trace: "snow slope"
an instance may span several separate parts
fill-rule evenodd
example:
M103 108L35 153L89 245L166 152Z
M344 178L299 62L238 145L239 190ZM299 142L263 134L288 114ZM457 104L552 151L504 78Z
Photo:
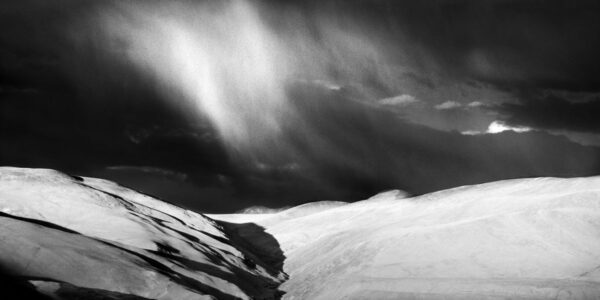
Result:
M600 299L600 177L564 179L548 178L510 180L457 188L411 198L399 191L390 191L356 203L328 201L307 204L274 213L219 215L206 216L182 209L105 180L69 176L56 171L40 169L0 168L0 266L25 278L41 292L63 299L267 299L278 298L284 290L283 299Z
M269 299L278 297L277 285L285 279L285 275L267 264L249 250L233 240L217 222L200 214L185 210L105 180L69 176L53 170L38 169L0 168L0 265L28 279L42 291L54 295L80 292L89 295L92 291L106 297L110 295L135 296L153 299L215 299L242 298Z
M406 199L402 193L389 192L364 201L333 207L319 204L309 205L308 213L292 213L285 211L273 214L251 215L212 215L211 217L233 223L255 222L276 238L286 258L282 269L291 277L280 288L286 292L283 299L583 299L600 299L600 177L567 179L545 178L510 180L457 188Z

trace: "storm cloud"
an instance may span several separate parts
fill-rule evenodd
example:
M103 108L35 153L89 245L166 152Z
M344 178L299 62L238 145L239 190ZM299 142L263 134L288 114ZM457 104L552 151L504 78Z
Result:
M54 168L75 174L105 177L204 212L233 211L255 205L281 207L325 199L355 201L387 189L400 188L414 195L461 185L509 178L539 176L583 176L600 174L600 149L573 138L571 134L598 133L598 100L600 60L595 54L600 45L599 5L591 1L426 1L170 1L62 1L50 3L44 1L6 2L0 5L0 164L5 165ZM532 131L486 134L487 127L495 122L528 127Z

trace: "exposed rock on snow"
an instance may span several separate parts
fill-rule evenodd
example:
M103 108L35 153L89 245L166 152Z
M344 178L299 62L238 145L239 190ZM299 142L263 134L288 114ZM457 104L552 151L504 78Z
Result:
M0 168L0 264L19 275L32 280L40 291L48 293L67 293L102 294L106 297L122 294L154 299L195 299L260 298L269 299L278 297L277 285L286 278L284 274L273 268L231 238L217 222L200 214L185 210L105 180L74 177L50 170L39 169Z
M286 258L283 268L291 277L281 287L286 293L284 299L555 299L600 299L600 177L569 179L546 178L510 180L452 189L413 198L405 198L403 193L389 192L357 203L312 210L308 213L293 217L293 209L274 214L258 215L253 218L245 215L211 215L235 224L237 217L244 222L256 222L277 239Z

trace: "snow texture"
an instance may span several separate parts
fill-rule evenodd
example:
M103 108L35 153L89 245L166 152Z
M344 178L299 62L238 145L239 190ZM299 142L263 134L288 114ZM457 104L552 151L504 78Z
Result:
M42 292L51 293L78 290L87 292L91 289L105 291L105 296L117 293L153 299L269 299L278 297L277 285L286 278L284 274L273 269L249 251L232 241L217 222L200 214L189 211L104 180L69 176L52 170L36 169L0 168L0 264L20 276L30 279Z
M388 192L364 201L344 205L310 204L276 214L252 215L211 215L216 219L257 223L278 240L286 258L283 269L291 277L281 287L286 293L283 299L600 299L600 177L566 179L544 178L509 180L456 188L407 199L401 192Z
M456 188L411 198L401 191L389 191L355 203L327 201L306 204L281 211L263 210L248 214L204 215L186 210L105 180L69 176L56 171L43 169L0 168L0 265L27 280L41 292L57 298L114 299L305 299L600 299L600 177L562 179L556 178L517 179Z

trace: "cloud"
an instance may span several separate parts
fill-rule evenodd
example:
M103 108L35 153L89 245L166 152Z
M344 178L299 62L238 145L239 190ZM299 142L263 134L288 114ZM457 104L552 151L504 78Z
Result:
M466 131L461 131L461 134L466 135L477 135L484 134L480 131L474 130L464 130Z
M517 103L504 103L491 108L504 115L505 121L509 124L533 127L548 130L561 130L576 131L588 133L600 133L600 99L596 99L584 101L570 101L552 94L541 94L537 92L535 93L521 93L517 95L521 101Z
M477 101L473 101L469 103L468 102L467 107L471 108L475 108L485 106L485 104L481 102Z
M459 108L463 106L461 103L454 101L447 101L440 104L434 106L435 109L440 110L446 110Z
M512 126L508 125L502 121L496 120L489 124L488 128L484 131L473 130L469 130L461 131L461 135L467 135L474 136L472 135L492 134L496 134L509 131L520 133L524 133L532 130L532 128L521 126Z
M440 1L426 2L419 1L401 2L389 9L390 23L400 23L399 28L403 28L408 40L421 46L415 50L415 55L443 70L446 75L453 78L468 78L493 84L499 87L510 89L516 87L600 91L600 59L595 53L600 46L600 22L594 15L600 11L600 4L592 0L586 0L575 3L561 0L549 2L541 7L536 1L497 1L469 2ZM444 28L444 34L436 34L440 28ZM427 22L423 22L423 16L427 16Z
M188 179L188 175L184 173L162 168L149 166L123 166L109 166L104 169L111 171L133 172L137 172L146 173L158 176L162 176L170 178L181 181Z
M498 114L507 125L514 126L529 127L555 134L565 136L573 141L585 145L600 145L600 121L597 116L600 115L600 99L596 93L581 92L577 93L531 89L515 91L518 101L489 106L490 111Z
M465 184L527 176L586 176L600 173L600 151L539 130L557 128L597 132L595 102L534 101L530 95L511 94L509 87L531 86L578 87L594 88L597 55L576 55L597 48L593 27L577 35L580 26L545 7L531 10L527 1L496 7L497 0L474 5L469 2L439 1L376 1L322 1L308 6L305 1L249 1L261 9L226 9L231 2L210 1L216 10L200 9L203 4L187 1L90 2L62 0L61 6L33 0L17 5L7 1L0 3L0 62L3 67L0 71L0 165L55 168L75 174L109 178L201 211L230 212L254 205L279 207L326 199L354 201L396 187L414 195ZM464 104L485 98L486 109L435 111L432 104L455 98ZM493 120L504 122L499 128L529 127L537 130L516 134L510 129L493 135L452 131L475 128L483 132ZM232 157L226 137L250 146L251 164ZM393 108L418 106L419 123L400 118ZM469 68L469 54L477 47L485 68ZM158 169L112 168L106 166L151 166ZM581 22L588 25L596 10L591 9ZM570 8L568 13L579 21L578 8ZM112 22L95 24L99 15ZM439 130L417 125L437 123ZM199 87L195 74L207 84ZM544 25L565 23L560 28ZM497 28L507 29L496 36ZM213 91L221 97L208 97ZM157 12L152 5L165 8ZM218 76L206 77L204 71Z
M532 130L531 128L522 126L512 126L508 125L503 122L499 121L493 121L489 126L486 132L486 133L493 134L499 133L507 131L513 131L519 133L527 132Z
M414 96L406 94L402 94L397 96L381 99L377 102L382 105L397 106L402 107L414 104L420 101L414 97Z
M312 83L316 85L321 86L327 89L334 91L338 91L343 87L333 82L325 80L313 80Z

